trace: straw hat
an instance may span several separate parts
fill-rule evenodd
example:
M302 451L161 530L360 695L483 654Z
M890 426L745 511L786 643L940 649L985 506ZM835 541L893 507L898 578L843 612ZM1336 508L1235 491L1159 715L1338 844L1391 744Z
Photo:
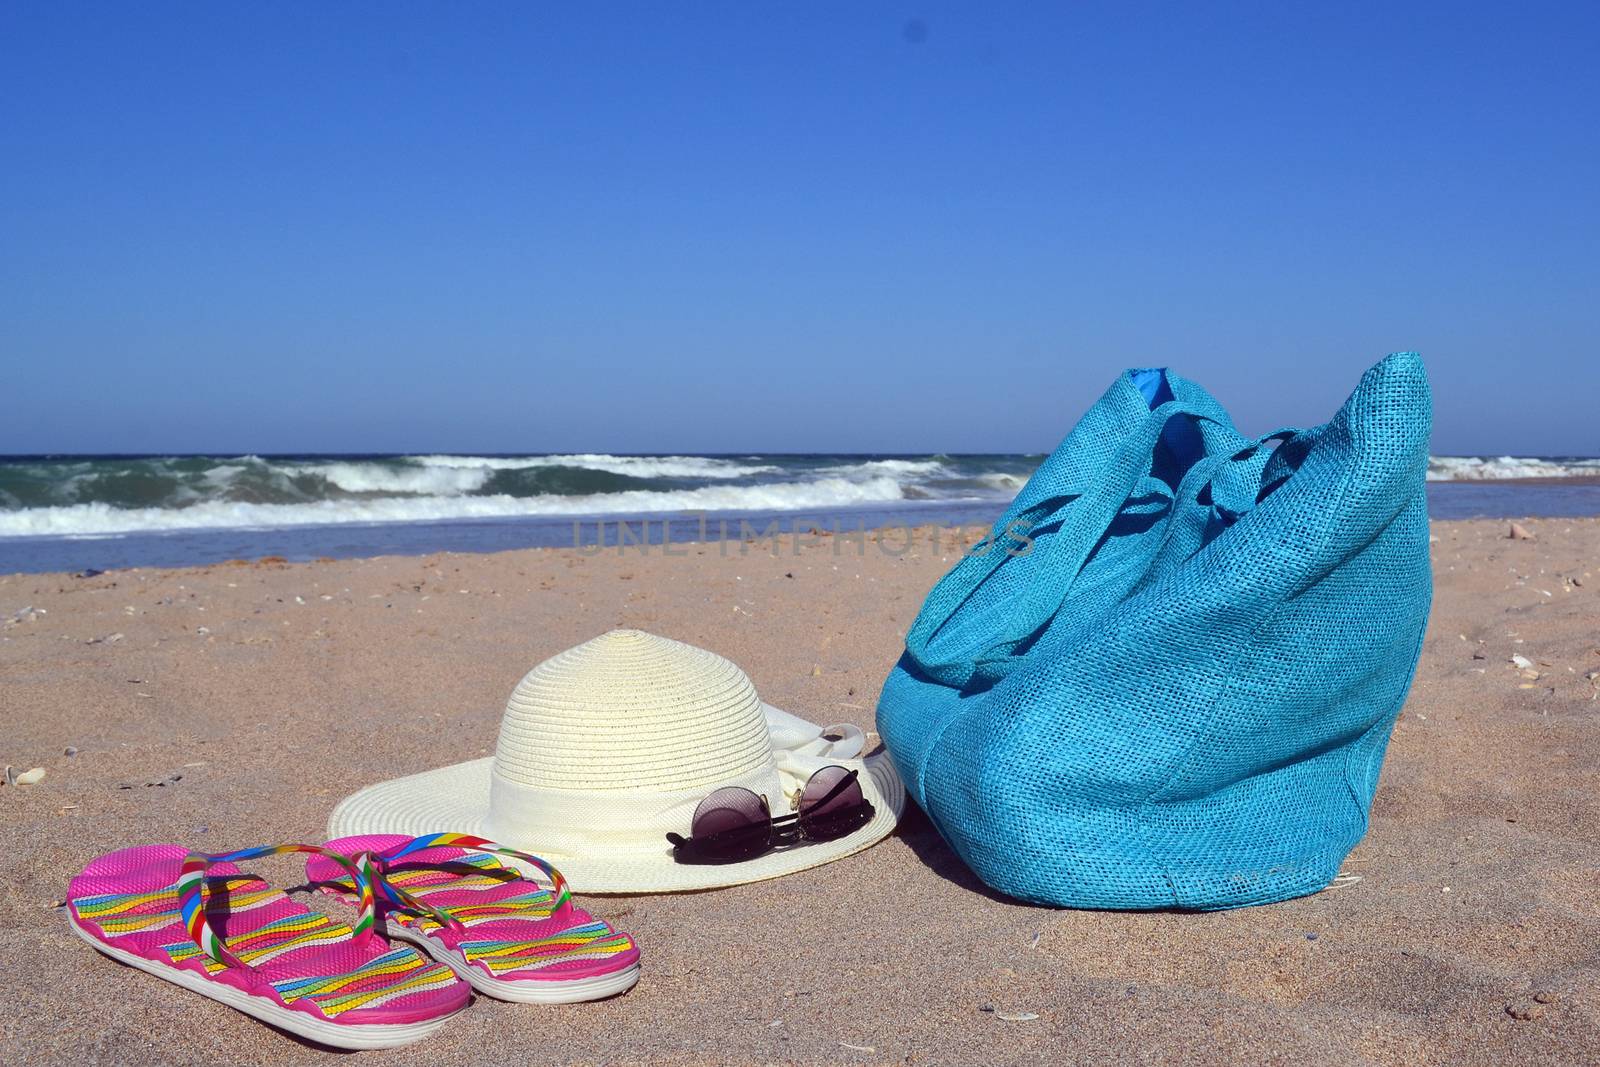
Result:
M343 800L329 817L329 838L366 833L466 832L540 855L560 869L579 893L641 893L701 889L757 881L804 870L864 849L891 833L906 802L903 786L884 751L862 760L865 737L856 726L821 727L762 703L748 677L734 663L703 649L638 631L618 629L541 662L521 680L507 703L495 756L373 785ZM699 865L675 863L666 832L688 834L695 805L720 786L742 785L766 797L774 817L793 810L789 799L816 769L831 763L862 770L859 781L876 814L866 826L840 839L779 848L745 862Z

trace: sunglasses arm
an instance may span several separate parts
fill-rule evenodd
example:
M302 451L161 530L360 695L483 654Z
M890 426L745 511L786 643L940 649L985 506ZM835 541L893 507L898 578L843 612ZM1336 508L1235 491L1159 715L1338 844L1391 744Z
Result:
M685 837L673 832L668 832L665 837L675 850L690 855L701 853L708 847L725 838L734 834L726 832L696 837L696 836Z

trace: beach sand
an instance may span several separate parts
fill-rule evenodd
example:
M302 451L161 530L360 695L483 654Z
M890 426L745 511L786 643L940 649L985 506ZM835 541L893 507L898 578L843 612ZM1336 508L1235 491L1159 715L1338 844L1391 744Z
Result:
M1386 761L1369 832L1334 889L1283 904L1213 914L1061 912L989 895L913 809L897 834L861 855L775 881L681 896L583 898L583 904L638 937L646 967L636 990L606 1003L540 1009L479 999L438 1038L360 1062L993 1064L1095 1062L1600 1063L1600 706L1590 674L1600 670L1600 520L1527 520L1537 540L1509 540L1505 522L1436 523L1436 601L1421 667ZM90 578L19 574L1 579L0 678L4 762L48 769L39 785L0 788L0 963L5 1051L13 1062L302 1063L328 1056L219 1005L96 955L69 932L59 903L71 875L99 853L136 843L177 841L209 852L287 840L320 840L332 804L368 783L490 753L507 693L537 661L613 627L635 627L705 646L740 663L768 701L819 721L873 724L874 699L926 590L956 557L952 544L891 555L905 537L884 543L825 537L805 549L698 545L586 557L564 550L114 572ZM257 868L287 886L297 880L290 857Z

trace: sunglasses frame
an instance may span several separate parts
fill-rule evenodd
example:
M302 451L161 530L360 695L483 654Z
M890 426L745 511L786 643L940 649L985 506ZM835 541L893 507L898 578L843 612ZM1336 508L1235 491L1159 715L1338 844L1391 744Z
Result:
M817 837L807 832L804 822L805 813L798 810L804 787L795 794L791 801L797 811L774 818L766 797L743 787L728 787L740 789L756 798L766 816L766 839L755 852L739 856L718 855L716 844L752 835L761 828L757 823L704 836L683 836L669 831L665 837L672 844L675 862L690 864L715 864L745 862L759 857L779 847L791 847L802 843L838 840L864 827L875 817L876 811L863 792L860 805L854 806L845 813L827 820L830 826L849 824L848 828L825 837ZM838 767L847 772L813 807L823 807L860 778L859 770ZM837 764L814 771L812 778Z

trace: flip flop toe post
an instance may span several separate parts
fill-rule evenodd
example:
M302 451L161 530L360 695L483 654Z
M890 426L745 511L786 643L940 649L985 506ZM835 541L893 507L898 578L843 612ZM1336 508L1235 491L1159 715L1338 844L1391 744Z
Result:
M639 950L630 936L574 906L564 877L544 860L467 834L437 834L418 838L395 835L362 835L329 841L326 847L350 855L372 855L379 922L390 937L414 943L488 997L524 1003L556 1004L595 1000L623 993L637 983L640 973ZM325 856L312 855L307 862L308 880L351 899L352 877ZM518 867L538 872L538 879L526 877Z

